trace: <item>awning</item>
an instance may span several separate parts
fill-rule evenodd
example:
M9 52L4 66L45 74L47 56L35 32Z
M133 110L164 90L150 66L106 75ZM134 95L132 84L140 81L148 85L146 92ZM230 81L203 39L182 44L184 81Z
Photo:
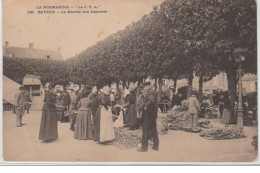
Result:
M40 77L39 76L31 75L26 75L23 80L23 84L24 86L27 85L41 85Z

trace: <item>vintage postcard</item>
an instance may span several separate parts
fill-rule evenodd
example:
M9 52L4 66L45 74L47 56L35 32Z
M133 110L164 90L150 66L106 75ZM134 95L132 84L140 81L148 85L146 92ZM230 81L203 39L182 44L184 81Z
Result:
M151 164L171 165L178 164L245 164L250 165L259 164L258 155L258 114L257 37L257 7L256 0L104 0L2 0L2 64L3 68L2 79L2 156L0 164L55 164L124 164L128 165Z

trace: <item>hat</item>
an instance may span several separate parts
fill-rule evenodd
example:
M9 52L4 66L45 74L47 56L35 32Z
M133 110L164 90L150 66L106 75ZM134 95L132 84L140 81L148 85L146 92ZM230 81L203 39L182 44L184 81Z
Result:
M23 86L22 86L18 89L21 90L25 90L27 89Z
M152 82L148 79L147 78L143 84L144 85L150 85L151 83Z

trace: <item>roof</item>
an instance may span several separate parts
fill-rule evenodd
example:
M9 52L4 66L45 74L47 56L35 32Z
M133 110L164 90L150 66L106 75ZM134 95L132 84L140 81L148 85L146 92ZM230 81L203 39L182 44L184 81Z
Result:
M14 57L23 58L43 59L44 59L48 58L45 56L50 56L50 59L57 60L62 60L62 58L60 50L46 50L30 48L12 47L4 47L3 50L3 55L7 57L8 57L9 54L14 54Z
M9 78L3 75L3 99L8 102L12 104L14 104L15 101L14 100L15 94L17 94L19 90L19 87L22 86Z

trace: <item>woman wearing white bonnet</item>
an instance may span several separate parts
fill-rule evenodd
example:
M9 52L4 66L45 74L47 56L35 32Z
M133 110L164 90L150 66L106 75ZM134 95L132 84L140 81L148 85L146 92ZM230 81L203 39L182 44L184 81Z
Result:
M112 114L110 106L110 102L111 103L109 98L110 92L110 87L106 86L105 86L99 98L99 107L97 110L97 115L96 113L97 118L96 125L94 131L94 140L99 142L102 143L111 141L115 138L113 122Z

